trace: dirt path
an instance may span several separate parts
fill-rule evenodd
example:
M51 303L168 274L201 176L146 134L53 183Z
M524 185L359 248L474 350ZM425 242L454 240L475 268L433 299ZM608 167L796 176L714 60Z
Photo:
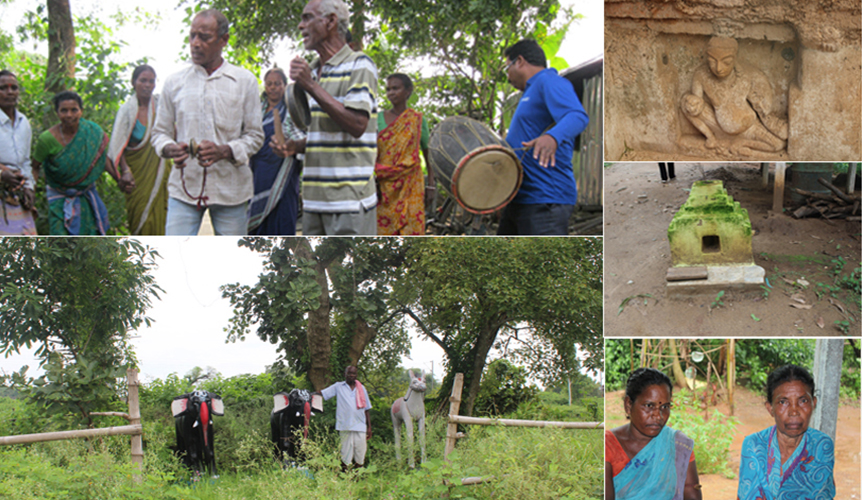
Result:
M832 226L819 219L797 219L771 213L772 189L762 190L758 164L676 164L677 181L661 184L657 163L616 163L605 170L605 335L628 337L653 336L750 336L761 337L782 335L803 336L826 336L843 335L834 322L846 320L846 313L852 314L857 321L850 326L850 335L860 335L859 310L845 291L835 292L834 304L829 301L835 281L833 260L845 259L843 275L860 265L862 224L838 221ZM755 232L752 245L756 264L764 268L771 287L767 298L763 292L743 293L727 292L722 298L723 305L712 310L715 293L684 300L667 298L665 291L665 274L671 263L666 230L677 210L686 201L692 182L704 179L722 179L730 195L747 210ZM801 293L807 309L792 309L790 295ZM806 279L810 285L800 290L784 280ZM617 311L625 298L639 296L630 300L620 315Z
M862 458L860 454L862 443L860 436L860 407L850 405L842 405L839 409L836 436L834 477L836 484L836 499L846 500L862 498ZM764 398L738 386L735 393L735 416L739 421L729 453L729 467L736 475L739 469L741 449L744 437L775 424L762 403ZM700 474L704 500L732 500L736 498L738 479L728 479L716 474ZM607 429L614 428L625 423L622 401L623 390L605 394L605 424ZM727 403L722 403L717 408L726 415L730 413ZM698 438L694 437L696 447Z

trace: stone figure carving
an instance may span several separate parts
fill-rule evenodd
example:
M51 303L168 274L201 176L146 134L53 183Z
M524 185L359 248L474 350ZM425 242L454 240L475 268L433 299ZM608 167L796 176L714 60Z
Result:
M721 155L757 157L771 156L785 149L788 132L787 121L771 114L773 94L770 83L763 72L738 59L738 41L728 37L711 37L706 48L707 63L695 71L690 92L683 96L681 107L683 114L705 137L704 147Z

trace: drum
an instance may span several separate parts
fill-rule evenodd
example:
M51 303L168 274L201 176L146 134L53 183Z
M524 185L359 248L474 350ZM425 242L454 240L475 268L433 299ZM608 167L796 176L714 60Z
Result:
M285 93L285 97L290 117L294 124L303 132L307 132L311 120L310 111L306 94L304 90L294 83L288 85Z
M435 127L431 134L429 148L430 164L442 185L466 211L477 214L492 213L501 209L513 199L522 181L523 173L521 164L513 150L483 123L466 117L457 116L447 118Z

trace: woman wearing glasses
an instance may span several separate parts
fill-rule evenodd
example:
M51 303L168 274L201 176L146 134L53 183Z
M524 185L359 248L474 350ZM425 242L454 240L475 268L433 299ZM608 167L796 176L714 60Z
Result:
M639 368L630 375L627 382L624 401L625 411L629 423L605 432L605 500L702 500L701 492L693 450L693 440L682 433L666 426L671 411L672 385L670 380L663 372L650 368Z

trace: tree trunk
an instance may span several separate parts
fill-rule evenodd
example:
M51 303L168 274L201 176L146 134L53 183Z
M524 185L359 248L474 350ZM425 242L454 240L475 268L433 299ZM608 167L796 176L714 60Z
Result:
M488 353L493 345L495 339L499 330L506 321L506 313L499 313L490 321L483 326L473 350L473 363L464 415L471 416L478 393L480 388L481 380Z
M349 363L353 366L357 366L367 345L376 337L377 330L369 326L363 318L357 318L355 322L355 326L348 354Z
M353 43L352 45L355 50L361 51L364 47L365 25L365 0L354 0L351 15L352 21L351 32Z
M670 351L673 360L672 363L672 368L676 384L685 389L688 385L685 375L681 366L677 352L676 341L673 339L668 339Z
M56 93L65 89L65 78L75 78L75 49L76 45L69 0L47 0L48 18L49 27L48 32L48 39L49 51L45 84L46 90Z
M321 289L320 306L315 310L309 313L306 336L308 344L310 359L308 374L309 380L316 391L321 390L329 385L330 377L331 338L330 329L330 294L325 265L319 262L315 267L316 275L316 280ZM298 258L314 260L315 256L309 242L306 238L301 238L296 247L295 254Z

